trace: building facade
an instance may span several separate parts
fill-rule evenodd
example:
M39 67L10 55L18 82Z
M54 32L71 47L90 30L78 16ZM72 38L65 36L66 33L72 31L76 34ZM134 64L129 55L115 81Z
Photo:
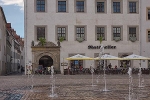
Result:
M6 72L6 23L7 23L4 13L3 9L0 5L0 75L2 75L3 73L3 76Z
M24 58L23 60L24 52L23 54L24 48L24 43L21 37L17 35L15 30L11 27L11 23L7 23L4 12L2 7L0 5L0 75L7 75L15 72L19 72L21 69L19 68L18 70L18 66L20 67L22 63L22 67L23 66Z
M149 0L145 0L143 1L141 0L141 11L140 17L141 21L140 20L141 28L141 33L140 31L141 35L141 55L150 57L150 50L149 52L150 46L150 4L149 6L150 1ZM150 61L142 61L142 65L144 66L148 66L150 69Z
M145 38L141 36L141 4L142 0L25 0L25 55L26 61L25 59L26 66L29 62L33 64L34 68L38 67L39 64L41 64L45 67L53 65L58 70L63 71L64 66L62 66L62 62L67 62L70 67L72 63L75 66L83 66L84 68L88 68L94 63L95 68L99 66L99 61L67 61L66 58L72 56L76 54L82 54L89 57L95 57L99 56L100 49L100 45L99 38L103 37L102 43L105 49L104 53L120 57L124 57L133 53L138 55L142 55L141 50L141 38ZM111 63L113 67L116 65L119 67L122 66L126 67L128 64L134 67L139 67L139 61L107 61L107 64ZM46 38L46 46L40 46L38 41L40 37ZM146 51L144 55L150 57L147 53L149 51ZM30 45L33 43L35 45ZM47 61L43 59L48 59ZM145 64L146 62L142 63ZM147 67L147 65L144 66Z

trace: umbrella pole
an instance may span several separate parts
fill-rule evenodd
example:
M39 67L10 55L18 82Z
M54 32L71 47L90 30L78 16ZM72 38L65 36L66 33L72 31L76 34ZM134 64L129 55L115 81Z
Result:
M141 61L140 59L140 63L139 72L139 87L141 87Z

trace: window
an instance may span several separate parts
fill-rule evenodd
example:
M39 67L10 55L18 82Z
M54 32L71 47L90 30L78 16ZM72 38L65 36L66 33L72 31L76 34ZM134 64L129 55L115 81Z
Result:
M129 37L137 37L136 34L136 27L129 27Z
M36 0L36 11L39 12L45 12L45 0Z
M113 13L121 13L120 2L113 2Z
M66 40L66 27L57 27L57 38L59 41L60 37L63 37L64 40Z
M85 39L85 27L76 27L76 38L80 38Z
M45 27L37 27L37 40L40 40L38 39L42 37L45 38Z
M129 2L129 13L136 13L136 2Z
M150 20L150 9L148 9L148 20Z
M97 2L97 12L104 13L105 9L104 6L104 2Z
M58 12L66 12L66 1L58 1Z
M148 60L148 68L150 68L150 60Z
M99 40L100 37L103 37L103 40L105 40L105 27L97 27L96 32L97 30L97 39L95 40Z
M76 12L85 12L84 5L85 7L85 2L83 1L76 1Z
M150 42L150 31L148 31L148 42Z
M113 39L118 37L121 38L121 27L113 27Z

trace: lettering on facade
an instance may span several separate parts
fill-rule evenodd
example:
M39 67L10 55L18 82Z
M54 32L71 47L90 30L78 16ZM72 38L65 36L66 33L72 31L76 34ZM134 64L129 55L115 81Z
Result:
M100 49L101 46L96 46L90 45L89 44L88 49ZM108 45L103 47L105 48L103 49L116 49L116 46Z

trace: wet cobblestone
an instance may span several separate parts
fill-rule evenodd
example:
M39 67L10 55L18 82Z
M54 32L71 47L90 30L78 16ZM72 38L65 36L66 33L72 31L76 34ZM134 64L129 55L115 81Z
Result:
M107 92L103 92L102 90L104 89L103 75L101 75L99 80L97 80L98 75L94 75L94 85L97 85L95 86L91 86L91 75L55 75L56 80L55 81L55 85L56 85L54 93L57 93L58 97L56 97L52 98L48 96L51 94L51 82L50 75L44 75L38 76L40 75L35 75L33 78L33 83L31 79L24 75L20 76L0 76L0 100L128 100L128 85L128 75L107 75L107 88L111 91ZM143 75L144 79L145 79L144 83L145 87L141 88L138 88L138 75L134 75L133 78L133 92L132 94L135 99L138 98L138 100L150 100L150 75ZM32 85L35 87L31 88L31 86Z

